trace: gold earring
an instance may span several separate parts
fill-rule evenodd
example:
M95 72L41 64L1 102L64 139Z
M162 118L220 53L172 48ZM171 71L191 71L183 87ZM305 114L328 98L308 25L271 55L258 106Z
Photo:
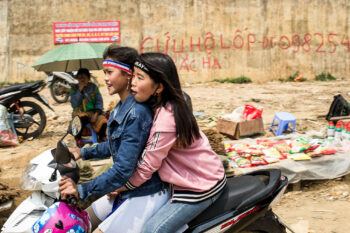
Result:
M130 89L130 80L132 79L128 78L127 89Z

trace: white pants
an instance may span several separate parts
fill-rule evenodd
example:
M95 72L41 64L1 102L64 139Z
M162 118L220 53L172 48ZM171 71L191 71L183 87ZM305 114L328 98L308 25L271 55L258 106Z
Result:
M106 195L95 201L92 205L93 210L95 214L102 222L98 227L103 233L136 233L141 232L144 224L153 214L157 212L159 208L163 206L170 198L169 191L163 191L147 196L135 197L126 199L109 217L108 215L112 210L114 200L107 200Z

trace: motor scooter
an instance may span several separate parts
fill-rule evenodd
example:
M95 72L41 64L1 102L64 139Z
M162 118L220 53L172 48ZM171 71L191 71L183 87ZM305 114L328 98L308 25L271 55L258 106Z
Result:
M202 213L189 223L185 233L206 232L255 232L278 233L285 233L287 228L293 233L293 231L272 211L272 207L278 203L286 189L288 182L287 178L281 174L281 171L277 169L269 169L265 170L261 170L235 177L228 177L227 184L220 198ZM58 142L56 149L46 151L32 160L23 174L21 181L21 187L26 190L35 190L32 195L22 202L12 214L2 228L2 232L6 233L15 232L31 232L31 228L38 219L53 203L57 203L60 199L58 191L58 182L62 176L68 174L67 167L62 165L72 160L72 156L62 140L66 135ZM74 117L67 131L76 136L80 129L74 125L81 125L80 118ZM76 174L78 166L73 166ZM77 181L77 175L73 180ZM71 202L75 202L73 197ZM53 228L51 232L56 232ZM64 154L63 159L60 155Z
M11 119L14 123L14 127L18 136L22 136L24 140L31 137L36 137L40 135L44 129L46 125L46 116L44 111L41 106L36 103L32 101L27 100L23 101L22 98L28 97L32 97L39 101L51 110L54 111L50 106L48 102L44 97L39 95L39 92L46 86L45 82L41 80L33 83L17 84L7 87L0 89L0 104L6 107Z

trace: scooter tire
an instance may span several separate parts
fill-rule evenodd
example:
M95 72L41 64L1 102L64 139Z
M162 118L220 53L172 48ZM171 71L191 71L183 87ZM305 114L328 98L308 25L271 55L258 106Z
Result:
M32 137L34 138L40 135L43 131L46 126L46 116L44 110L37 104L33 102L29 101L21 101L23 102L19 102L19 107L26 113L32 116L37 115L38 113L39 121L35 121L38 126L33 132L29 132L25 130L25 132L23 132L22 128L16 128L16 124L15 127L17 135L17 136L21 136L23 139L27 139ZM9 113L19 114L15 106L11 106L9 110ZM29 110L25 109L29 108Z
M58 103L64 103L68 101L69 97L69 92L64 92L64 93L60 95L57 91L56 89L59 83L62 83L63 81L59 79L55 79L50 86L50 92L53 99Z
M285 226L284 226L280 223L278 219L272 211L273 210L270 210L262 217L258 219L243 230L239 233L287 233Z

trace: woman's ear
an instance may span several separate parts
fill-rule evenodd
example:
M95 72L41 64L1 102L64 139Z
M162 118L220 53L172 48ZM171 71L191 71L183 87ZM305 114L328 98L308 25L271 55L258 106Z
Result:
M157 95L161 94L163 92L164 88L163 84L161 83L159 83L159 86L156 91Z

